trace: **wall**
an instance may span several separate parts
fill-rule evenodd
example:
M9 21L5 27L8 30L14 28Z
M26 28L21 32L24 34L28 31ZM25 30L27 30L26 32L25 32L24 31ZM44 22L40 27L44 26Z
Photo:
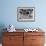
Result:
M0 20L0 24L3 24L7 26L7 25L12 24L17 28L23 28L36 27L40 27L38 26L45 28L46 28L46 20L45 22L46 18L46 5L44 4L46 4L45 0L40 1L42 0L1 0L1 11ZM27 7L33 7L31 6L35 7L35 22L17 22L17 7L24 7L22 6Z
M42 28L46 33L46 7L45 3L46 5L46 0L0 0L0 28L1 26L0 30L0 32L3 26L3 28L9 26L7 25L12 24L17 28L23 28L21 29L26 28L30 28L28 27L32 28L30 27L35 28L39 27ZM35 7L35 22L18 22L17 19L17 7L24 7L22 6L27 7Z
M44 1L40 0L1 0L1 10L0 21L0 25L3 24L6 26L10 24L12 24L17 28L27 28L31 27L29 28L34 27L40 27L38 26L45 28L46 28L46 21L43 20L46 20L46 4L45 6L46 2L45 0ZM35 7L35 22L17 22L17 7L24 7L22 6L31 7Z

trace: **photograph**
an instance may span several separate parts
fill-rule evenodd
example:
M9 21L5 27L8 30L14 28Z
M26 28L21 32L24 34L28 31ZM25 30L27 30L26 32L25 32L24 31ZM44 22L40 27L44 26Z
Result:
M33 7L18 7L17 10L17 20L19 21L23 21L21 22L26 21L24 22L28 21L26 22L30 21L28 22L35 21L35 8Z

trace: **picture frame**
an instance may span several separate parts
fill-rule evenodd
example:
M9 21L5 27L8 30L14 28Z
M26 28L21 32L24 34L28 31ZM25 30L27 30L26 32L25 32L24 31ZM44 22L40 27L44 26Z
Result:
M34 23L35 19L35 7L18 7L17 10L17 21L22 22L32 22L33 21Z

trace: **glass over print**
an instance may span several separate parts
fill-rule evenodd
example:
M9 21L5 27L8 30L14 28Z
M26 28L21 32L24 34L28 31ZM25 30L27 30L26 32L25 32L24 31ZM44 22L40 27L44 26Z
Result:
M20 21L28 21L26 22L31 21L35 21L35 8L33 7L18 7L17 10L17 20Z

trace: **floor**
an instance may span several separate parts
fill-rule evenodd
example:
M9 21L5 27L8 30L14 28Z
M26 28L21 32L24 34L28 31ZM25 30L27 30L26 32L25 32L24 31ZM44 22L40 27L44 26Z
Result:
M2 44L0 44L0 46L2 46Z

